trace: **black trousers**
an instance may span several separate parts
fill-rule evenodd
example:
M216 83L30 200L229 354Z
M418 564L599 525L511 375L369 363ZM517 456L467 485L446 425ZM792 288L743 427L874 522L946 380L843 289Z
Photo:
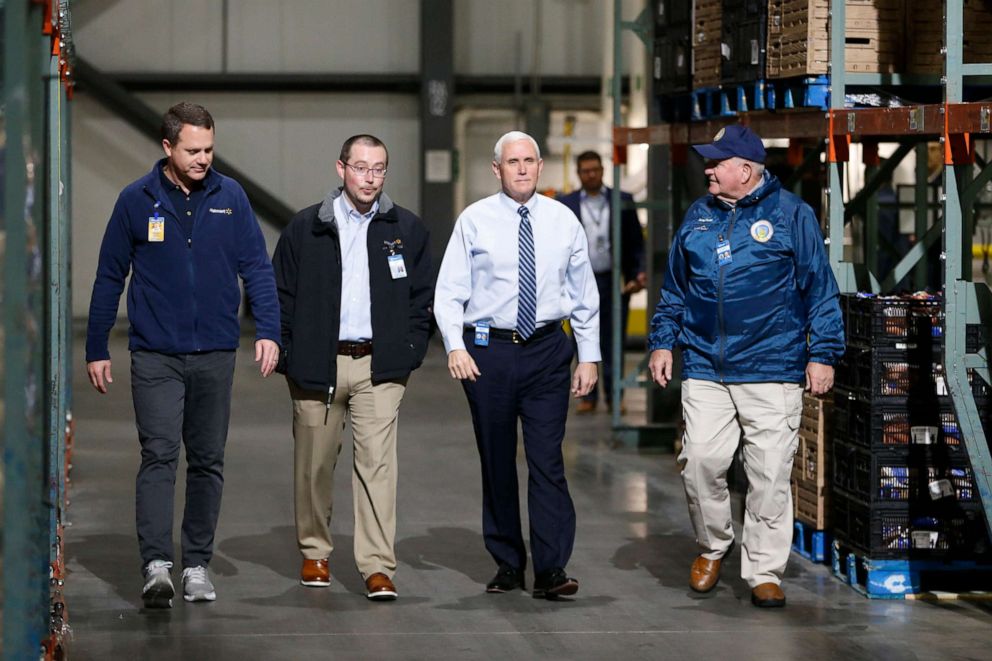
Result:
M556 332L524 345L491 339L488 347L473 346L473 334L466 334L466 345L481 373L476 382L463 381L472 416L481 463L483 488L483 529L486 548L497 563L524 570L527 558L521 528L516 459L518 419L521 425L528 472L527 495L531 553L535 573L566 566L572 552L575 535L575 511L567 486L561 447L564 435L570 384L570 367L573 354L572 343L563 332Z
M181 442L185 445L187 468L185 507L182 526L182 567L207 566L212 556L214 534L219 514L223 484L223 459L230 415L231 392L235 361L235 351L218 351L195 354L170 355L136 350L131 357L132 395L141 450L141 462L136 481L136 527L143 566L152 560L173 560L172 530L174 491Z
M600 345L602 357L601 372L601 379L604 395L604 401L610 403L612 396L612 352L613 343L612 300L614 295L620 295L619 292L614 292L611 272L594 274L596 281L600 299ZM625 344L630 295L621 295L621 348ZM583 397L584 400L596 402L598 397L599 384L589 394Z

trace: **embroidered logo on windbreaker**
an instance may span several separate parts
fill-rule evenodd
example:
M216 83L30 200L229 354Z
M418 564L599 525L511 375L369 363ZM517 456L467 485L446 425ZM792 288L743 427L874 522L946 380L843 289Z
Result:
M753 239L761 243L765 243L771 239L774 233L773 227L770 221L766 220L758 220L750 227L750 233Z
M209 208L209 213L232 215L233 213L233 208Z

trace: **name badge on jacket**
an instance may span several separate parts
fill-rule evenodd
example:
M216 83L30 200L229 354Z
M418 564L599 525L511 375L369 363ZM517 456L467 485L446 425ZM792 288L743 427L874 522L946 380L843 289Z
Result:
M165 230L164 231L165 219L161 217L156 216L148 218L148 242L163 242Z
M395 279L399 279L407 277L407 273L403 256L398 254L391 254L387 258L392 278Z

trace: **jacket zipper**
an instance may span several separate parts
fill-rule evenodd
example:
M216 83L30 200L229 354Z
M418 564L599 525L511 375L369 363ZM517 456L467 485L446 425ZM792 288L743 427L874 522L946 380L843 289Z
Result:
M723 308L724 296L724 278L727 265L720 265L718 289L718 313L720 340L720 351L719 372L720 382L724 382L725 353L726 349L726 337ZM736 206L731 211L727 237L726 240L730 249L730 254L732 259L732 249L731 242L736 214ZM718 236L718 244L723 242L722 237Z

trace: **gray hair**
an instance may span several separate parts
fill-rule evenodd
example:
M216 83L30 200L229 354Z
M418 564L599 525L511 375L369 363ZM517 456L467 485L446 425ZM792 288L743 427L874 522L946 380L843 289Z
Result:
M540 149L535 139L531 136L523 132L514 130L505 134L498 139L494 147L494 162L497 163L501 162L503 146L507 143L522 140L527 140L532 144L536 152L538 160L540 157Z

